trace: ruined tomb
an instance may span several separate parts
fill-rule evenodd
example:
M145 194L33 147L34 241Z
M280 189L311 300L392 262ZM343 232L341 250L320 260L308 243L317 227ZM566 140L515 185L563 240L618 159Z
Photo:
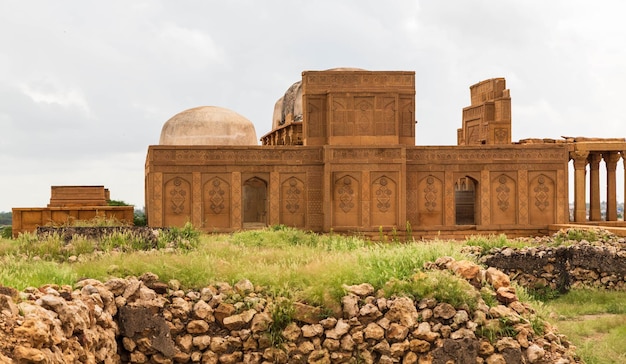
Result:
M574 140L511 142L511 97L504 78L485 80L470 87L470 105L463 110L462 126L457 132L458 146L415 146L415 73L402 71L368 71L357 69L336 69L324 71L307 71L276 103L271 132L261 137L262 145L233 145L227 135L217 137L213 142L188 145L149 145L146 162L146 211L149 226L179 226L188 221L205 231L224 232L282 224L319 232L351 232L375 235L381 230L420 237L463 237L473 234L506 233L512 236L546 234L552 225L569 223L568 196L568 166L570 158L584 145ZM206 123L231 123L226 120L213 120L207 115ZM228 130L220 126L205 129ZM624 147L623 140L612 147ZM237 125L253 124L236 120Z

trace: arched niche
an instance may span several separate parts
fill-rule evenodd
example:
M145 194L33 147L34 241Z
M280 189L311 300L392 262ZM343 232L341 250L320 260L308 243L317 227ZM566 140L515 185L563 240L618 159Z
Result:
M539 225L551 224L555 222L556 206L556 184L553 178L543 173L534 176L530 176L530 182L528 186L529 210L529 219L531 224L541 224Z
M491 196L491 224L506 225L516 224L518 212L517 205L517 188L516 181L508 175L504 173L501 173L491 180L491 186L490 190Z
M288 226L301 227L305 227L305 216L306 206L304 184L299 178L293 177L288 177L281 185L280 223Z
M443 225L443 197L444 193L443 186L443 181L436 176L432 175L428 175L420 180L418 184L417 194L418 202L418 211L419 225L424 226L439 225Z
M191 192L191 183L183 177L177 176L166 181L164 185L163 201L164 211L164 225L168 227L173 226L182 227L189 221L191 221L191 203L192 199Z
M203 226L207 228L230 228L231 195L230 184L224 179L217 177L213 177L206 182L203 186Z
M456 213L455 220L457 225L475 225L477 222L477 199L478 181L469 176L465 176L456 180L455 185L455 209Z
M371 225L375 227L378 226L392 226L397 224L397 184L393 179L386 175L383 175L373 181L371 188L371 198L370 202L371 206Z
M256 225L263 226L267 225L267 210L268 204L267 197L268 193L267 188L267 182L259 177L252 177L244 182L242 194L243 202L243 221L244 227L252 227Z
M337 177L333 184L333 226L342 226L357 227L361 225L360 216L361 205L360 190L360 184L358 180L352 176L347 174Z

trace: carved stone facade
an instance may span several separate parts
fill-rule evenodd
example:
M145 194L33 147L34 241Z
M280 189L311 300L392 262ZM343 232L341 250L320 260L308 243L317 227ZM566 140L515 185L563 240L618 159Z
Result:
M273 131L262 138L262 146L185 146L157 145L149 147L146 165L146 212L150 226L179 226L188 221L205 230L224 232L277 224L282 224L320 232L356 232L375 235L380 229L424 236L463 237L472 234L505 232L511 235L546 234L549 225L569 222L568 199L568 165L570 148L567 143L511 143L510 96L503 79L487 80L471 87L471 106L464 109L458 146L415 146L415 78L413 72L374 72L359 70L339 71L303 71L299 92L290 92L301 99L302 117L283 117L296 111L275 110L276 125Z

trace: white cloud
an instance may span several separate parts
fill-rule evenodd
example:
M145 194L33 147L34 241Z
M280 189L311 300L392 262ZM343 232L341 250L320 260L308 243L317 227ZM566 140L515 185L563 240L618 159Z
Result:
M65 87L51 83L46 82L38 84L28 83L23 83L19 85L19 89L36 103L55 104L67 108L77 108L81 110L85 116L89 116L91 112L87 101L81 91L75 88L69 87Z
M0 190L12 192L0 195L0 212L28 203L35 193L43 194L34 204L48 203L50 184L106 184L115 198L135 203L143 201L143 169L147 146L156 143L163 123L180 111L200 105L215 105L229 108L254 121L258 136L269 131L274 103L305 70L317 70L343 66L382 70L412 70L416 72L417 144L424 145L456 144L456 129L461 125L461 109L469 104L469 86L486 78L505 77L511 90L514 138L569 135L626 136L622 103L626 81L626 48L622 47L626 24L622 19L626 3L608 0L600 3L570 0L434 1L393 0L382 2L373 0L265 1L246 0L191 2L150 1L54 2L36 0L9 2L0 14L0 100L0 163L12 172L0 180Z
M215 64L224 64L226 61L224 52L213 40L211 36L204 31L197 29L192 29L169 23L159 30L158 41L152 45L159 48L156 51L179 66L184 66L196 69L203 69Z

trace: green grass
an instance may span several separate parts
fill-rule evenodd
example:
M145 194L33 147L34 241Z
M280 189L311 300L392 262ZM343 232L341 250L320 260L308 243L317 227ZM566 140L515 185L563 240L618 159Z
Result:
M272 295L286 297L285 301L276 301L272 314L276 316L271 341L280 345L280 331L291 321L291 302L298 301L321 306L329 313L340 308L340 299L345 293L344 285L370 283L384 296L402 295L417 299L429 297L458 306L474 307L481 297L489 306L497 304L489 287L477 292L465 281L446 271L427 271L422 269L425 263L444 256L475 261L476 257L466 252L465 244L441 240L400 243L375 243L358 237L333 234L321 235L280 226L273 226L266 229L218 235L199 234L191 225L164 232L159 236L158 249L129 234L117 233L95 242L79 236L67 242L54 235L41 238L31 234L23 234L17 239L0 239L0 284L21 290L30 286L38 287L47 284L72 285L82 278L94 278L103 281L113 277L139 276L146 272L156 273L162 281L177 280L187 289L197 289L219 282L235 283L247 278L257 286L263 287ZM538 313L529 319L536 332L541 332L546 316L578 347L577 351L586 363L624 363L626 358L626 293L591 290L574 290L553 300L554 295L536 296L517 286L519 300L532 303ZM520 247L525 243L501 236L472 236L466 245L480 246L483 251L496 247ZM485 333L495 337L510 333L511 325L504 322ZM563 232L563 241L592 238L592 236L574 232ZM70 263L68 257L78 256L78 261Z
M577 347L577 354L588 364L616 364L626 363L626 291L616 291L592 290L574 290L554 300L545 302L545 309L551 312L551 322L558 327L559 332L567 336L570 341Z
M261 230L240 232L232 235L199 235L190 227L172 231L166 240L176 242L171 250L151 250L134 241L133 237L119 234L108 237L97 243L99 251L90 253L95 248L79 237L66 244L57 236L50 236L40 239L33 235L24 234L18 239L0 244L0 253L28 257L19 263L24 267L40 265L41 261L31 259L36 256L46 261L48 269L67 273L50 275L48 283L61 284L73 284L77 278L86 277L104 280L113 277L138 276L148 271L155 273L164 281L176 278L185 288L198 289L212 283L223 281L232 284L243 279L248 279L258 285L290 293L296 299L318 305L336 305L345 293L344 285L370 283L377 289L385 288L387 294L400 294L403 288L406 294L418 298L428 296L451 299L455 302L475 304L476 298L462 294L467 283L453 275L445 276L436 271L430 279L414 280L415 274L420 271L425 262L433 261L442 256L451 256L457 259L472 259L461 253L459 244L446 241L377 244L357 237L337 235L320 235L280 226ZM32 284L27 276L9 277L3 274L1 283L21 289ZM71 255L79 255L78 262L68 263L66 258ZM438 290L436 286L447 286L450 290ZM384 286L390 281L396 282L391 286Z

